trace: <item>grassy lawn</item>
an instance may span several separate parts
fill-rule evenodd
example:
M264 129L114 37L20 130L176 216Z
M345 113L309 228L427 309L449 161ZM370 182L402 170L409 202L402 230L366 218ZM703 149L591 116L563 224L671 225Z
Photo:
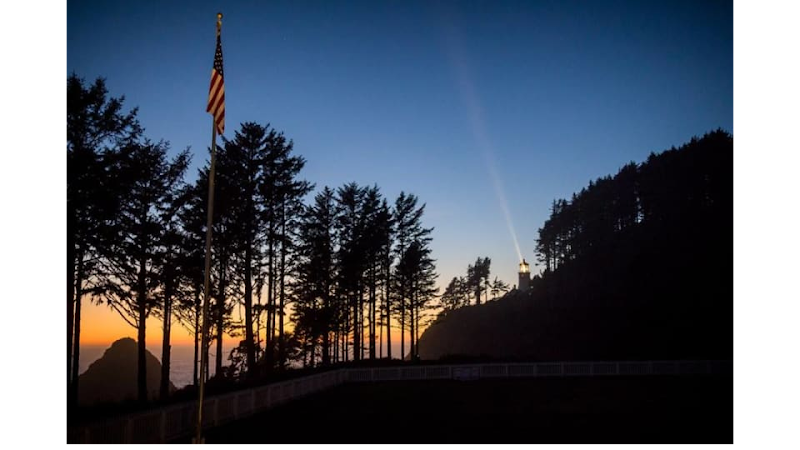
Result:
M544 378L521 380L433 381L383 382L344 385L208 431L206 438L209 443L554 443L733 443L733 379L728 377Z

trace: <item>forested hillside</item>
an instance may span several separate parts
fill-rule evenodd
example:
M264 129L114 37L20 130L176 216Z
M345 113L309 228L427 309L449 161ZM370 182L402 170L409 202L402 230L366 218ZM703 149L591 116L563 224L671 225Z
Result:
M426 331L418 343L422 359L434 359L449 355L477 355L507 359L544 360L575 359L660 359L707 358L732 359L733 347L733 137L719 129L680 147L651 155L643 164L628 163L615 175L597 179L569 199L554 200L550 217L540 228L535 250L545 271L534 278L530 292L512 292L499 301L450 311Z

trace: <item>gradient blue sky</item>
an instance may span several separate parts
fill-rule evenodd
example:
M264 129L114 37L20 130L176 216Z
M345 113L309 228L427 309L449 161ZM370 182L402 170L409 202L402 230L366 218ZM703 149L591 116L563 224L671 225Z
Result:
M351 182L378 184L391 200L402 190L416 194L427 204L425 225L435 227L432 246L442 287L478 256L491 256L493 273L515 285L518 258L499 198L504 197L524 257L533 262L534 241L554 198L568 197L596 177L614 173L628 161L642 162L651 151L660 151L719 127L733 132L733 7L729 1L676 2L534 2L290 2L168 2L72 1L67 4L67 70L88 79L105 76L112 95L125 95L129 106L138 106L147 137L169 140L175 152L190 145L195 155L190 178L207 157L211 122L205 108L214 48L215 12L222 11L228 137L244 121L268 122L294 140L296 151L309 161L302 175L320 188Z

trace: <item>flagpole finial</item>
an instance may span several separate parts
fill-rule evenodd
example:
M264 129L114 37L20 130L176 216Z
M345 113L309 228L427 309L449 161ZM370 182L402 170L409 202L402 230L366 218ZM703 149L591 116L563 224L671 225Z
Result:
M221 21L223 17L223 14L220 12L217 13L217 18L218 22L222 22Z

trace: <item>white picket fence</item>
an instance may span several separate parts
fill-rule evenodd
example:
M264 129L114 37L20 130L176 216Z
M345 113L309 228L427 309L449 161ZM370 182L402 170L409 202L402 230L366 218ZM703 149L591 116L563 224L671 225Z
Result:
M212 427L245 417L301 397L349 382L452 379L459 380L472 380L486 378L562 377L585 376L699 375L733 374L733 361L598 361L594 362L559 362L483 364L433 365L378 368L345 368L207 398L203 406L203 427ZM196 431L197 401L171 405L158 409L115 418L85 426L68 429L68 443L164 443L192 435Z

